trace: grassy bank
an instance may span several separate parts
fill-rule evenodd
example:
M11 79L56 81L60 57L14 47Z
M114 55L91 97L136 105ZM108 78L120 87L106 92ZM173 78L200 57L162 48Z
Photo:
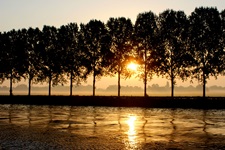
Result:
M0 103L3 104L17 104L40 105L60 105L83 106L103 106L126 107L134 107L167 108L185 108L208 109L225 109L225 97L208 97L204 98L200 97L159 97L160 96L154 97L149 97L143 98L145 97L131 96L124 96L120 97L114 96L94 96L96 97L90 96L39 96L41 95L35 96L27 96L22 95L18 96L0 96Z

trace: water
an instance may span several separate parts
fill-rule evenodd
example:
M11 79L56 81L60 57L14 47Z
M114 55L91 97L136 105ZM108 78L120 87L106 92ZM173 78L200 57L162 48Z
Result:
M139 108L131 107L133 108L121 107L96 107L88 106L90 107L66 106L41 106L19 105L0 105L0 126L10 125L14 125L26 128L32 127L46 129L55 129L64 133L72 134L85 137L94 138L97 140L106 137L112 140L119 141L124 144L125 148L130 149L140 148L149 143L165 142L166 143L196 143L207 144L210 142L216 142L221 143L225 141L225 110L211 110L189 109L170 109L148 108Z

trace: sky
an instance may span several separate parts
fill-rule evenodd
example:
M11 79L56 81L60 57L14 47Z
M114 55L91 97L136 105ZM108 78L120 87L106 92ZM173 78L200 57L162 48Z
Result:
M58 27L74 22L78 24L83 23L88 23L90 20L95 19L102 21L106 23L110 17L123 17L130 18L133 23L135 23L136 17L140 13L151 11L158 15L167 9L172 9L176 11L180 10L185 12L187 16L193 12L195 8L200 7L216 7L220 11L225 9L225 0L0 0L0 32L6 32L15 29L15 30L24 28L28 29L29 27L42 29L43 25L48 25ZM117 78L102 78L96 82L97 87L104 88L108 86L108 85L117 84ZM139 86L143 86L143 82L134 78L127 80L122 80L121 84L124 85ZM225 86L225 85L222 81L225 77L221 77L218 79L212 79L208 82L208 86L214 85ZM148 83L153 84L165 85L168 80L159 78L155 78L155 79ZM191 84L188 80L188 82L178 82L177 86L178 85L185 86L198 84L195 82ZM89 78L87 84L92 84L92 78ZM8 85L8 81L2 84Z

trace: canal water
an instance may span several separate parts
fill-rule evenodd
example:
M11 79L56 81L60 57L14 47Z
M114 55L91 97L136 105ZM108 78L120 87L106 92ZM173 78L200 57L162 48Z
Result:
M225 145L225 120L225 110L211 110L189 109L170 109L150 108L128 107L103 107L81 106L51 106L43 105L45 106L23 105L0 105L0 127L12 125L25 128L30 128L49 129L72 135L93 138L100 143L102 138L105 137L111 139L112 144L114 140L123 144L125 149L141 149L149 143L184 143L193 144L197 143L203 147L211 142L219 144Z

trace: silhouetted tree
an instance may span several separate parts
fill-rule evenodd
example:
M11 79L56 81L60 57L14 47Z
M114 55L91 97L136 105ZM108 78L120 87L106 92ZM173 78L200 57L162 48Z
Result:
M58 36L59 40L59 46L63 51L63 56L62 54L63 59L62 64L64 68L64 70L67 76L70 80L70 96L72 96L72 91L74 81L76 84L77 85L81 84L81 81L85 81L87 77L87 70L83 64L86 60L84 60L84 53L82 53L82 51L79 47L79 31L78 27L76 23L71 23L69 24L64 26L64 25L59 28L59 32Z
M79 44L81 49L85 52L85 56L84 56L86 61L84 65L88 68L88 73L93 73L93 96L95 96L95 89L96 77L100 78L101 77L106 73L106 68L108 64L106 63L105 62L106 56L109 50L109 49L106 48L108 44L109 40L108 42L106 41L107 31L105 24L103 22L96 20L91 20L86 24L80 24L80 36L79 40L80 44Z
M29 56L28 45L28 40L27 29L23 28L23 29L17 31L17 37L15 42L15 46L17 58L19 64L18 67L18 71L19 71L22 78L26 79L26 77L27 71L30 65L29 62L29 58L28 60Z
M22 77L24 77L24 67L23 63L24 55L23 44L22 40L17 31L13 29L13 30L10 31L6 33L6 36L4 42L5 53L4 66L5 74L5 78L10 81L10 96L12 96L13 95L12 90L12 85L13 83L21 81Z
M131 39L133 32L133 25L130 19L127 19L123 17L118 17L120 18L110 18L107 23L107 28L111 37L111 51L113 54L112 62L110 66L109 72L113 74L118 74L118 96L120 96L120 91L121 87L120 83L121 75L123 75L126 77L130 75L129 74L126 76L126 66L129 62L132 55L132 43Z
M5 43L4 43L5 41L6 33L1 33L0 31L0 84L2 84L5 80L5 74L4 76L5 72L5 66L4 68L5 62L4 62L5 60L5 53L6 55Z
M30 27L27 31L27 52L26 50L27 55L27 59L28 65L26 69L26 73L28 80L28 95L32 94L31 93L31 88L32 82L34 83L38 83L37 80L41 65L40 60L39 45L41 42L41 32L38 27L34 29Z
M218 51L221 51L220 45L221 33L222 33L221 26L221 21L219 13L217 9L216 8L204 7L199 7L194 10L189 17L190 25L189 31L190 31L189 37L190 41L190 48L193 54L193 58L195 59L195 63L193 67L193 78L195 78L202 83L203 87L203 97L205 97L207 79L211 76L217 77L218 72L217 68L218 64L218 55L222 54Z
M134 35L133 39L134 45L136 48L140 65L142 65L141 76L139 77L143 80L144 84L144 95L146 98L147 94L147 84L148 78L150 81L153 77L154 73L155 62L154 64L155 59L154 57L156 56L155 53L158 42L157 36L158 32L157 21L156 23L157 17L153 12L150 11L148 12L138 14L134 27Z
M28 95L31 95L31 83L48 82L49 86L49 95L51 95L51 87L59 84L63 84L67 82L66 78L70 78L70 95L72 95L72 89L74 81L78 86L82 81L86 81L87 75L93 72L93 96L95 96L96 78L108 75L114 76L118 73L118 96L120 96L120 81L122 77L127 78L131 76L131 72L127 69L127 64L131 61L137 61L142 67L142 73L139 77L144 80L144 96L147 96L147 81L152 79L152 75L156 74L165 77L171 81L171 96L174 97L174 87L176 83L176 79L186 80L191 75L191 80L196 79L203 84L203 97L205 97L207 79L211 76L217 78L218 75L225 75L225 9L219 13L217 9L212 7L199 7L194 10L188 19L183 11L166 10L157 16L152 11L138 14L134 27L131 20L123 17L115 18L109 18L106 24L97 20L91 20L86 24L80 24L80 32L76 23L71 23L67 25L63 25L58 29L53 26L44 26L42 30L30 28L29 29L13 30L8 32L0 33L0 85L7 79L10 83L10 95L13 95L12 88L13 83L21 81L21 79L28 79Z
M9 91L11 97L13 95L12 90L12 86L13 82L15 82L16 81L12 79L18 79L19 77L16 72L15 66L14 65L14 61L16 56L14 55L15 51L15 47L14 45L15 41L15 37L16 31L14 30L12 30L6 33L7 34L5 38L4 45L5 43L4 49L5 47L5 62L4 60L5 66L4 65L5 71L5 77L8 81L9 79L10 84Z
M222 75L224 76L225 74L225 9L224 9L220 12L221 22L221 31L222 29L221 41L220 46L221 44L222 50L219 52L221 52L218 59L218 72Z
M165 77L171 81L171 97L175 96L174 95L174 86L176 83L176 79L179 78L183 80L187 79L187 78L190 74L189 67L187 62L190 61L191 56L188 52L187 45L187 40L188 20L184 12L183 11L179 11L169 10L169 9L159 14L159 23L160 45L160 50L162 50L163 51L161 58L163 58L160 65L159 70L159 74L160 74Z
M42 48L45 48L41 50L42 54L41 53L42 60L40 65L42 66L40 74L39 72L38 81L39 81L43 82L48 81L49 87L49 97L51 94L51 88L52 84L54 86L59 84L59 83L63 84L66 82L65 77L63 74L62 57L62 52L60 48L58 46L58 41L57 37L58 32L57 28L56 28L52 26L44 26L42 32Z

